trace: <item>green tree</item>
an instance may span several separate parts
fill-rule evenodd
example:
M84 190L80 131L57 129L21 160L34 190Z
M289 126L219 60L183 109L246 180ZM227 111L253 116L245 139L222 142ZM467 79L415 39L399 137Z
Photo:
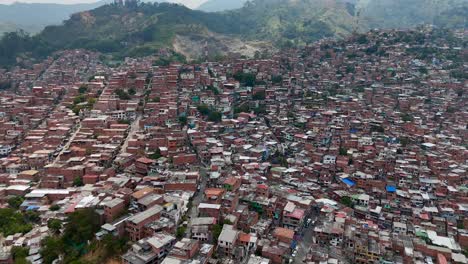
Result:
M62 229L62 221L58 219L49 219L47 223L47 226L54 232L52 233L59 234L60 232L61 227Z
M206 104L202 104L202 105L197 106L197 110L203 115L205 116L209 114L210 113L210 109L209 108Z
M276 76L272 76L271 80L273 84L282 84L283 80L283 77L280 75L274 75Z
M401 116L402 121L406 122L410 122L414 120L413 116L408 113L405 113L402 115Z
M29 232L32 228L32 224L28 222L28 219L21 213L13 209L9 208L0 208L0 233L6 236L18 233L25 233Z
M103 256L102 256L104 260L113 257L123 254L126 251L127 247L128 240L126 237L118 238L114 236L111 234L107 234L102 238L101 243L103 246L105 252Z
M19 209L20 205L23 203L24 199L23 197L19 196L15 196L8 199L8 204L11 208L15 209Z
M53 262L55 260L59 258L59 254L63 252L65 248L63 242L60 238L61 237L53 237L49 236L42 240L41 245L41 249L40 253L43 259L44 263L49 264Z
M159 148L156 148L156 149L153 153L149 155L149 158L155 160L159 159L161 157L161 153Z
M347 196L343 196L342 198L341 196L340 202L344 205L348 207L352 207L353 204L351 198Z
M14 264L24 264L31 263L25 259L28 257L29 253L29 248L27 247L23 247L13 246L11 250L11 252L14 262Z
M86 101L86 96L82 95L79 95L75 97L73 101L73 104L76 105L82 103Z
M40 221L40 216L39 212L30 210L23 213L23 216L26 221L30 223L39 223Z
M213 224L212 230L212 234L214 242L214 244L217 244L218 239L222 231L223 226L219 224L215 224L214 226Z
M184 126L187 124L187 117L185 116L179 116L178 120L181 125Z
M222 119L222 114L219 112L215 111L211 111L208 116L208 120L212 122L220 122Z
M260 92L256 92L252 97L253 100L264 100L266 98L265 91L258 91Z
M129 120L120 119L116 122L118 122L118 124L123 124L130 125L131 123L131 121Z
M79 93L82 94L86 93L88 91L88 87L85 85L81 85L78 90Z
M242 112L246 113L250 112L250 107L248 103L245 103L241 105L242 106L236 107L234 109L234 113L242 113Z
M355 67L352 65L348 65L346 68L346 73L350 74L348 73L354 73L355 71Z
M92 108L92 106L96 103L97 99L95 98L90 98L87 100L88 108Z
M49 210L54 211L58 211L60 208L61 207L57 204L55 204L51 206L50 205Z
M122 89L121 90L120 88L115 90L115 94L119 97L120 100L130 100L131 98L129 94Z
M176 231L176 237L179 239L183 238L185 235L186 231L186 227L182 226L179 226Z
M219 91L216 87L209 85L207 86L207 90L208 90L212 91L215 95L219 95Z
M245 73L241 71L239 71L234 74L234 79L238 81L242 84L246 86L253 87L255 84L256 79L256 75L253 73Z
M342 147L340 147L339 151L339 155L344 156L348 155L347 154L347 149Z
M83 186L83 182L82 178L78 176L79 177L75 177L75 179L73 181L73 186L74 186L78 187Z
M65 242L70 243L75 245L79 245L85 243L89 240L93 239L96 232L99 231L100 226L98 214L92 209L86 209L78 210L69 215L67 219L67 225L66 223L63 237Z
M55 204L51 206L50 205L49 210L53 211L57 211L60 210L60 205L56 204Z

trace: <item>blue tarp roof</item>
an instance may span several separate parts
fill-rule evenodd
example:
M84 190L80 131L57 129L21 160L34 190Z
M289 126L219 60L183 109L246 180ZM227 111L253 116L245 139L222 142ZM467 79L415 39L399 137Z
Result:
M40 208L39 206L28 206L26 209L26 210L31 211L32 210L36 210Z
M348 178L345 178L341 180L346 184L351 187L355 185L355 182Z
M396 187L395 186L391 186L390 185L386 186L387 193L388 192L396 192Z

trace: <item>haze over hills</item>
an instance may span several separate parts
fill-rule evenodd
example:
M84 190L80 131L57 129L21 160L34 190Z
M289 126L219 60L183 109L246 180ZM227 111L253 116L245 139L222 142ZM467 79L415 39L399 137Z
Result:
M67 19L74 13L92 9L101 6L106 3L106 0L101 1L89 4L62 4L40 3L14 3L10 5L0 5L0 33L12 31L16 29L20 29L32 33L40 32L45 26L49 25L58 24ZM11 27L4 27L5 24Z
M207 12L214 12L230 10L241 8L247 1L248 0L209 0L204 3L200 5L197 9L200 10Z
M75 13L94 9L103 5L108 4L113 2L113 0L97 0L91 3L70 4L48 3L31 3L15 2L11 4L0 4L0 36L4 33L19 30L23 30L32 34L40 32L48 25L60 25L64 20L69 19L71 15ZM155 2L156 0L143 0L146 2ZM167 0L157 0L159 2L164 2Z
M361 16L371 28L410 28L422 24L435 24L440 26L453 27L460 27L466 26L466 17L468 17L468 0L360 0L356 3L357 9L361 11Z
M118 58L126 56L141 56L151 54L162 48L169 48L191 59L196 59L201 57L205 49L209 50L211 56L230 54L252 56L257 51L295 45L304 45L325 37L343 37L355 31L364 31L374 27L393 28L415 26L419 24L433 22L444 26L457 27L462 26L459 19L466 17L466 1L460 0L437 1L431 0L411 0L407 1L381 0L372 1L364 0L255 0L246 2L242 8L221 12L205 12L190 9L181 5L165 3L143 3L137 6L129 7L113 5L104 5L92 10L78 13L73 15L61 25L48 26L39 34L33 37L11 34L0 41L0 64L7 65L14 63L18 55L25 57L33 57L44 56L55 50L74 48L85 48L111 54ZM405 8L409 11L396 12ZM425 7L420 7L423 3L427 3Z
M158 4L143 3L136 7L124 7L113 5L105 5L90 11L82 12L74 15L62 25L46 27L42 32L28 41L37 42L32 53L69 48L86 48L116 54L120 56L134 56L150 54L162 47L173 48L192 58L196 58L201 54L188 54L199 49L208 41L215 50L211 50L211 54L225 53L231 53L232 43L238 43L238 49L247 51L249 56L254 52L250 49L242 49L243 45L253 46L257 45L258 41L286 45L307 43L321 38L347 34L351 31L350 25L353 18L346 5L335 1L331 6L329 0L305 0L300 2L285 0L255 0L242 8L223 13L207 13L190 9L181 5L165 3ZM24 46L11 44L9 48L17 49ZM1 56L3 61L14 61L11 57L7 60ZM183 49L189 43L192 49ZM11 52L5 52L5 56L10 56ZM264 10L269 10L266 16Z

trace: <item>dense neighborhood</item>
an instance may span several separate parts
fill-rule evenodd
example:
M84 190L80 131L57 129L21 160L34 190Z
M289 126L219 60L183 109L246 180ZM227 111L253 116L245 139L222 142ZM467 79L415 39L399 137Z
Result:
M120 64L105 63L99 53L85 50L67 50L58 52L41 63L0 70L0 263L34 263L224 264L343 263L468 263L468 130L466 30L453 32L425 27L413 31L381 30L353 36L343 40L325 39L301 48L286 49L272 54L256 54L254 59L236 58L196 63L168 62L171 51L163 49L153 56L126 59Z

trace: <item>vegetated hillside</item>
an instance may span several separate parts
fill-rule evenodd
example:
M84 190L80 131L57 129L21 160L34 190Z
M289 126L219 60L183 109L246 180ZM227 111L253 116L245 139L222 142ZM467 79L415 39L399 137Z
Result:
M435 25L436 25L447 28L466 28L468 25L467 16L468 18L468 0L466 3L460 6L457 6L453 7L441 12L435 17L434 21Z
M184 35L209 29L216 32L225 33L239 34L238 29L230 23L230 19L218 14L209 14L199 11L195 11L180 5L166 3L156 4L144 3L136 7L122 7L114 5L106 5L93 10L75 14L61 26L47 26L39 36L53 47L57 49L64 48L85 48L110 53L117 53L123 56L135 56L149 54L162 47L170 47L176 34Z
M197 9L202 11L209 12L217 12L231 10L241 8L247 0L208 0L208 1L199 6Z
M409 28L424 24L432 24L454 28L455 27L459 28L463 27L465 22L463 18L467 18L468 0L360 0L357 4L359 10L361 10L361 16L371 28Z
M208 13L187 8L181 5L165 3L143 3L134 7L123 7L112 4L75 14L61 25L48 26L39 34L33 37L8 35L0 44L0 64L4 65L14 63L19 55L36 57L47 55L49 51L73 48L85 48L113 54L119 57L128 56L138 56L150 54L162 47L173 47L175 39L179 47L184 46L180 41L185 39L191 41L202 38L204 42L219 41L221 48L211 53L231 53L229 42L234 41L237 50L242 50L242 42L251 47L257 46L259 40L280 45L303 44L325 37L340 36L350 32L352 15L346 5L332 0L255 0L240 9L219 13ZM198 54L189 54L194 58ZM19 45L13 45L16 40Z
M298 42L309 42L325 37L345 34L350 32L353 16L343 3L327 0L258 0L247 3L244 8L222 13L208 13L192 10L180 5L163 3L159 4L152 4L144 3L134 8L125 8L112 5L108 5L86 12L73 15L63 26L49 26L40 35L55 46L82 47L94 48L105 51L118 51L123 44L131 48L138 48L142 45L149 46L169 45L176 34L199 32L204 29L217 33L245 38L251 40L269 40L273 41L292 40Z
M326 37L343 36L351 33L354 25L354 5L340 1L326 0L257 0L247 2L243 8L226 13L226 15L237 13L244 26L243 31L243 35L248 37L262 39L270 39L281 45L289 43L299 44L303 44L317 40Z
M253 0L246 2L242 8L221 12L206 12L190 9L181 5L166 3L142 3L137 6L125 7L109 4L92 10L74 14L61 25L48 26L39 34L32 37L15 33L6 35L0 42L0 65L11 65L16 63L18 57L41 58L56 50L75 48L85 48L110 54L117 58L125 56L140 56L152 54L160 48L171 48L193 59L200 58L206 45L211 55L216 54L223 55L228 54L251 55L265 47L287 47L293 45L303 45L325 37L343 37L356 30L364 31L370 27L406 27L432 22L451 27L457 26L466 16L466 0L314 0ZM429 2L435 4L423 6ZM430 22L428 14L432 14Z
M94 3L82 4L61 4L39 3L19 3L17 2L10 5L0 5L0 25L7 24L12 26L4 29L1 33L14 31L18 28L30 33L36 33L41 31L47 25L59 24L64 20L68 19L72 13L93 9L102 5L110 1L102 0Z

